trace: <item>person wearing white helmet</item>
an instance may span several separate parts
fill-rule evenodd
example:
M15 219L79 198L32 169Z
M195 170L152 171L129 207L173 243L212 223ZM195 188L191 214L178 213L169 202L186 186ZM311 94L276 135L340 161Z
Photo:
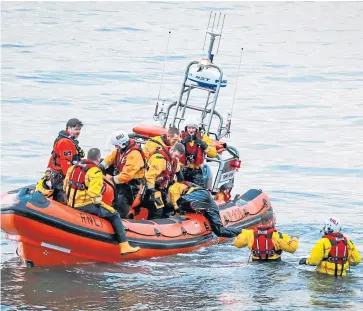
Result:
M185 130L181 136L183 145L185 146L185 154L180 160L183 166L182 172L185 180L192 182L200 186L205 187L202 169L205 157L215 158L217 156L217 152L216 148L213 144L212 139L208 136L201 132L200 123L195 117L191 117L185 120Z
M359 264L362 261L359 253L353 242L346 238L341 232L341 221L336 217L330 217L326 220L322 230L324 234L321 239L317 241L308 258L302 258L299 262L300 265L304 264L308 265L317 266L316 271L320 273L337 276L345 276L349 267Z
M115 184L117 194L114 205L120 214L122 218L127 217L133 202L141 187L144 187L145 183L144 175L146 166L145 159L140 145L136 143L133 139L130 139L126 131L122 130L114 132L111 138L111 142L115 147L111 154L107 155L99 165L104 173L110 166L113 170L113 181Z

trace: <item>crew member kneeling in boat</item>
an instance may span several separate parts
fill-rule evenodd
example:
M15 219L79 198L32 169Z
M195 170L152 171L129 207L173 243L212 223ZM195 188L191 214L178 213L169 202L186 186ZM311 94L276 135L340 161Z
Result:
M179 158L185 153L185 149L182 143L177 143L171 147L164 147L156 151L150 158L148 162L148 168L145 175L147 186L147 193L144 202L150 213L149 219L159 218L163 217L164 208L166 200L166 192L169 185L173 183L176 175L180 170Z
M100 163L99 167L104 171L112 165L114 169L113 180L116 186L117 196L114 205L120 214L122 218L126 218L130 210L130 208L135 198L141 187L145 187L145 180L144 176L146 165L144 155L139 144L138 144L132 139L130 139L126 131L122 130L114 133L111 139L111 143L116 147L111 154L110 154Z
M147 160L157 151L155 150L161 149L164 147L170 147L181 140L180 136L180 132L178 128L172 127L167 130L168 131L166 135L165 134L151 138L148 140L143 148L144 155L146 160Z
M251 250L252 256L252 260L257 261L267 261L280 260L281 258L282 250L293 254L297 249L299 244L298 237L290 237L286 234L279 232L275 229L276 219L274 213L269 211L262 215L261 219L262 225L258 226L254 229L243 229L242 231L234 241L234 245L239 248L242 248L246 246Z
M66 129L59 132L58 136L54 141L52 153L48 163L48 167L44 177L41 178L51 182L51 188L54 190L53 195L53 199L66 205L67 199L63 190L63 181L68 169L74 164L81 160L85 155L77 139L79 137L83 124L80 120L73 118L66 123Z
M119 244L121 256L139 251L140 247L131 247L127 240L125 230L118 212L112 207L102 202L102 190L104 187L104 181L102 172L98 167L101 157L100 149L93 148L88 151L87 158L77 164L69 168L64 183L64 191L66 191L68 198L68 205L79 210L105 219L110 222L114 230L116 238Z
M323 228L324 236L319 240L317 242L311 252L310 257L301 259L299 264L303 264L317 266L316 271L319 273L338 276L346 276L347 270L350 265L355 266L361 262L361 258L359 253L353 242L346 238L341 232L341 222L335 217L331 217L326 220Z
M185 180L192 182L202 187L206 187L203 176L203 172L202 169L205 157L206 156L214 159L217 155L217 151L215 147L211 138L200 131L198 122L194 119L190 119L185 121L185 132L181 133L182 142L185 147L185 155L181 157L180 161L183 165L182 172Z
M212 231L219 237L234 237L241 233L239 229L223 227L218 207L214 201L209 191L191 182L184 181L181 183L177 182L170 186L168 192L168 197L176 212L183 213L189 212L194 213L199 212L205 215L209 222L210 222Z

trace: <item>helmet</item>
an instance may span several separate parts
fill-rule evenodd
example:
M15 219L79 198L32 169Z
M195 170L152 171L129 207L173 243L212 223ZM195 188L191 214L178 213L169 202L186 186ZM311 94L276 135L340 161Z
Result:
M198 129L200 125L200 122L198 122L197 118L193 117L190 117L185 120L184 125L187 127L193 127Z
M126 131L122 130L121 130L114 133L111 138L111 144L115 146L118 146L123 149L124 148L126 148L129 142L129 137Z
M340 232L341 230L341 224L339 219L335 217L329 217L325 222L325 224L323 228L324 233Z

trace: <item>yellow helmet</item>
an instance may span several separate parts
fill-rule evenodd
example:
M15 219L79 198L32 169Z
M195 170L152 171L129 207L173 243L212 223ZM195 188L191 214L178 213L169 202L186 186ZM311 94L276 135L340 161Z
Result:
M44 176L43 178L40 179L36 186L35 190L40 192L45 196L47 197L51 197L53 195L54 191L53 189L49 188L50 187L46 184L46 180Z

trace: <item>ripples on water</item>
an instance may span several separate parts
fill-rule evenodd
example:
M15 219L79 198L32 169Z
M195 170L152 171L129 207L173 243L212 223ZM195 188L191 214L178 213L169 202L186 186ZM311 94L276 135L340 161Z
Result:
M234 248L230 242L200 250L194 253L122 264L94 264L66 267L26 269L14 257L16 247L2 236L1 249L2 261L2 310L197 310L297 310L301 309L318 310L336 309L359 310L363 309L362 265L353 269L348 278L338 280L316 274L312 267L298 267L298 259L306 255L320 236L319 231L326 216L331 213L341 218L345 232L363 254L362 213L363 200L362 187L363 170L361 152L363 148L363 60L361 51L363 44L363 4L358 2L272 3L201 3L128 3L2 2L2 22L1 175L1 190L5 191L35 182L44 171L54 138L70 117L80 117L85 124L80 139L83 148L98 147L107 152L106 139L115 128L131 129L133 124L150 123L159 87L168 30L172 31L161 97L176 100L187 62L200 58L204 34L210 10L221 10L227 14L223 38L216 59L229 77L229 86L221 91L218 106L223 114L230 110L236 83L240 48L245 47L233 117L230 142L240 150L243 165L234 190L240 192L253 188L262 188L270 197L278 218L279 229L290 234L297 232L301 233L301 244L295 255L284 254L282 263L262 265L247 263L248 251Z

